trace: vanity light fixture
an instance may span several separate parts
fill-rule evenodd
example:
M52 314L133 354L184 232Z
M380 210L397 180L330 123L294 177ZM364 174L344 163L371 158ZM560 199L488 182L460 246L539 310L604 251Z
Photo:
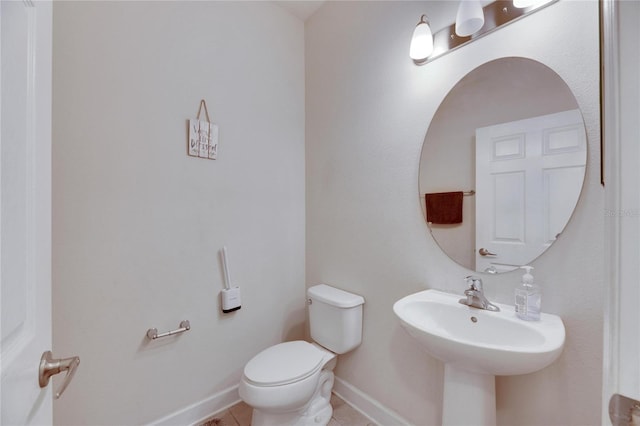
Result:
M482 7L480 0L460 0L456 18L456 22L433 33L425 14L423 15L414 30L410 48L410 57L416 65L423 65L439 57L488 34L499 28L546 7L559 0L495 0Z
M419 22L416 26L414 30L410 46L410 56L414 61L419 62L426 60L433 52L433 35L426 15L423 14Z
M463 37L471 36L473 34L479 31L484 25L484 12L479 0L461 0L457 12L455 26L455 31L458 36Z

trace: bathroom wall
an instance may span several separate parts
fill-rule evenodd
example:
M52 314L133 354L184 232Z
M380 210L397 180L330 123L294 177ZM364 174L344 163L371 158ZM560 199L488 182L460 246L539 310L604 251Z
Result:
M81 366L63 398L54 402L55 425L132 425L154 421L235 386L247 361L258 351L274 343L303 336L305 316L304 275L304 170L304 23L270 2L55 2L54 6L53 153L53 350L57 356L80 355ZM195 118L201 98L206 99L211 120L220 126L219 156L215 162L186 156L186 119ZM242 290L242 310L222 316L217 298L224 282L218 252L224 244L228 246L232 279ZM183 318L191 321L191 330L182 335L149 342L144 333L153 326L161 332L175 329Z
M415 66L408 56L410 36L422 13L429 14L436 2L328 2L307 22L305 31L306 81L306 147L307 189L306 284L324 282L365 296L364 341L359 348L338 358L337 376L416 425L437 425L441 416L443 364L423 352L400 327L391 309L395 300L428 287L460 293L464 290L463 277L469 273L443 254L428 233L418 195L418 166L424 136L441 101L460 78L481 64L500 57L521 56L539 60L559 74L572 90L585 117L589 150L585 185L575 213L560 239L534 264L536 276L543 287L543 310L562 316L568 334L563 354L552 366L531 375L496 378L498 425L576 425L599 424L602 362L603 282L603 189L600 184L598 26L598 2L562 0L425 66ZM519 272L485 277L485 290L490 299L510 304Z

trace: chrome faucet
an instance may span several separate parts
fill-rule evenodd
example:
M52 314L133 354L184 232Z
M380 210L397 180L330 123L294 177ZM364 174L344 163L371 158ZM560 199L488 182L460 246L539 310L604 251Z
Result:
M480 278L473 276L467 276L465 279L468 286L464 293L466 297L459 300L459 303L477 308L496 312L500 311L499 307L488 301L484 295L482 281Z

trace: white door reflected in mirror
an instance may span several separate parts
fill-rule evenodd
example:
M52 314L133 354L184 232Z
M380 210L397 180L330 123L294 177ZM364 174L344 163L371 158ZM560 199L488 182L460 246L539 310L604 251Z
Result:
M579 193L573 189L581 187L585 172L586 150L586 136L582 117L578 109L476 129L476 222L489 225L476 227L476 244L482 248L476 250L475 271L495 270L501 272L516 269L541 255L556 239L570 218L578 199Z

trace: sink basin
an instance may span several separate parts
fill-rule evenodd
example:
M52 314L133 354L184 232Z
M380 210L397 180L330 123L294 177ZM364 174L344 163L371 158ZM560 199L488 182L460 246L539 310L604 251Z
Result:
M493 312L467 306L458 302L461 296L434 290L426 290L405 297L395 303L393 309L405 330L419 342L428 353L444 362L472 372L494 375L514 375L531 373L546 367L558 358L564 345L565 331L562 321L558 316L542 313L540 321L523 321L516 317L513 306L497 304L501 312Z
M434 290L426 290L402 298L394 304L393 309L405 330L418 341L424 350L445 363L442 420L442 426L463 425L491 426L496 424L495 375L514 375L531 373L540 370L555 361L561 353L565 339L565 328L559 316L542 313L540 321L524 321L517 318L513 306L497 304L501 311L496 312L475 308L459 303L461 296Z

